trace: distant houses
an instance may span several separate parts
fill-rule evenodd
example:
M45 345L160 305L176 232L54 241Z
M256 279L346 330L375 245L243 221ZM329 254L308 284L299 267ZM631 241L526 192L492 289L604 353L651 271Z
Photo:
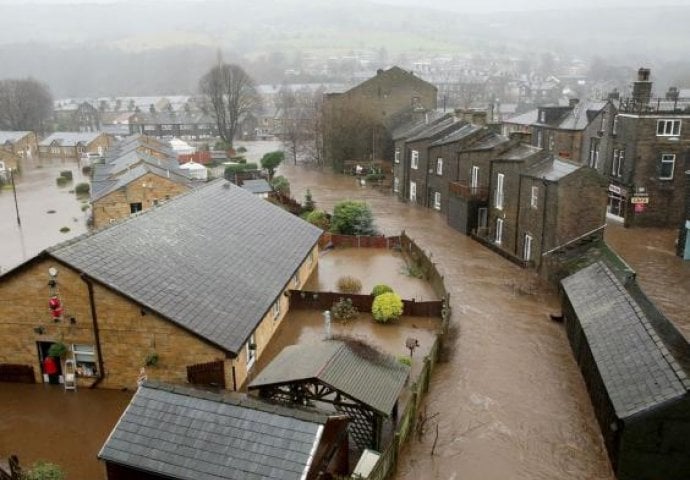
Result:
M41 140L38 145L39 155L41 159L63 159L78 160L83 154L90 153L104 154L110 146L112 142L112 137L102 132L94 131L96 132L56 132Z

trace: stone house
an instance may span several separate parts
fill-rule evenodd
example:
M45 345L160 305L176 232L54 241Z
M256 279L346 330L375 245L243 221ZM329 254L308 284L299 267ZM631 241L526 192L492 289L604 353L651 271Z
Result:
M58 104L54 110L53 113L56 130L78 132L100 132L102 127L101 118L101 112L88 101L78 103L74 103Z
M0 150L11 153L20 158L30 158L38 153L37 135L33 132L27 131L0 131Z
M684 171L688 169L687 159L690 152L690 128L682 124L690 122L690 98L680 98L673 89L663 98L652 98L652 83L649 69L640 69L631 97L621 99L618 114L614 121L612 152L606 163L605 172L609 179L609 195L608 210L610 215L623 222L628 227L667 227L676 228L683 221L684 201Z
M166 111L158 112L154 110L150 112L136 112L130 116L128 122L130 134L141 134L160 138L163 137L187 137L197 139L217 136L217 126L215 120L209 115L201 111L178 112L172 111Z
M138 216L52 247L0 276L0 336L5 346L0 352L0 364L26 365L33 369L36 382L43 381L42 362L52 344L61 343L67 347L67 357L76 361L79 385L119 389L136 387L139 376L174 383L210 384L237 391L244 385L289 308L289 290L302 287L318 263L318 240L321 230L246 191L219 179Z
M690 358L690 346L680 332L647 301L642 300L634 286L623 284L605 264L597 262L562 280L562 301L566 332L575 358L581 370L615 475L620 480L632 480L662 478L672 480L687 479L690 474Z
M39 155L41 159L66 159L77 160L85 153L96 153L103 155L108 149L112 142L112 137L102 132L55 132L41 141L38 145Z
M145 135L131 135L113 144L110 150L105 154L106 161L111 158L116 158L134 150L144 153L150 156L162 159L173 159L177 156L171 147L167 144L153 137Z
M677 243L677 255L686 260L690 260L690 169L685 172L686 183L685 181L685 213L684 218L679 227L679 233Z
M344 415L331 415L311 409L284 407L234 393L213 393L190 388L147 382L139 388L97 456L105 463L106 480L214 479L219 480L251 479L258 480L281 479L312 480L345 476L349 473L347 432L348 420Z
M532 146L520 145L504 153L491 163L488 229L483 235L496 249L509 258L527 265L540 266L542 255L588 234L602 230L605 223L605 209L606 195L604 178L593 169L544 152Z

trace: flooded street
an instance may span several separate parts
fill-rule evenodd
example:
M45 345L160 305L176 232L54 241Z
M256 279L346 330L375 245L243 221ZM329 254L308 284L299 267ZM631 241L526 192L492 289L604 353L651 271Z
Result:
M7 270L30 258L43 249L86 232L86 214L81 209L82 204L73 193L69 193L78 183L87 181L76 161L64 160L41 160L36 159L24 161L22 174L15 177L17 200L21 222L21 227L17 225L17 219L14 199L11 188L0 189L0 273ZM72 171L73 181L62 187L57 187L56 178L65 170ZM59 230L64 227L69 228L69 232L63 233Z
M613 479L599 431L581 375L573 358L562 326L550 321L548 314L559 310L559 302L553 291L541 287L532 295L515 295L513 287L529 279L528 273L446 225L445 219L435 212L401 203L387 193L357 186L354 178L284 165L279 172L289 178L294 198L302 199L307 188L311 190L318 208L330 209L342 199L365 199L372 208L379 229L390 236L404 229L438 264L450 291L455 323L458 330L454 355L449 363L439 364L433 376L427 402L429 414L439 412L439 435L435 456L429 456L434 434L429 434L420 442L412 440L398 470L397 479L503 480L508 479Z
M624 229L620 224L608 224L605 236L606 241L636 271L638 281L643 289L661 311L680 329L687 339L690 339L690 315L688 303L688 297L690 293L690 261L684 261L675 254L675 243L678 234L677 230L646 228L632 231Z

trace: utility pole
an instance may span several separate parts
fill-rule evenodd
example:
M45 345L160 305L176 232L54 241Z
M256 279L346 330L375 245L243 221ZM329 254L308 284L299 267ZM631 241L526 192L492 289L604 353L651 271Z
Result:
M17 222L18 226L22 227L21 226L21 222L18 207L16 190L15 181L14 183L13 169L9 168L10 175L10 179L13 191L15 204Z

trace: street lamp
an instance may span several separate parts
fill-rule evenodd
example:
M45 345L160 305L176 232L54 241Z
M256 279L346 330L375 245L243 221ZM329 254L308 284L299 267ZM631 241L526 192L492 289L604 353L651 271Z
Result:
M21 228L21 222L18 207L16 189L14 178L13 170L11 167L9 170L10 176L10 180L12 187L14 197L16 213L17 223Z

